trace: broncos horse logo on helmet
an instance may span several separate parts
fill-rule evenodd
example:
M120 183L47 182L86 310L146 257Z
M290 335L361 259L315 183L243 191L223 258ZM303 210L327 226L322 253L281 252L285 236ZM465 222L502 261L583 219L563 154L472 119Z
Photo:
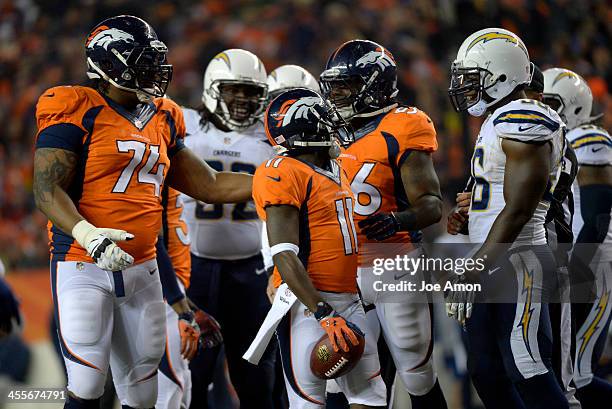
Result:
M397 84L397 66L391 53L379 44L366 40L353 40L343 44L332 53L323 72L320 77L321 87L325 97L334 103L342 116L346 119L376 115L386 108L395 103L395 99L398 93Z
M166 63L167 48L164 43L160 41L152 27L142 19L132 16L122 15L107 19L96 26L88 36L85 44L89 78L103 80L120 89L136 93L140 99L145 100L151 97L164 97L172 76L172 65Z
M341 118L336 109L315 91L305 88L296 88L282 93L271 102L264 115L264 126L269 140L272 145L289 154L301 154L307 151L313 151L334 146L336 142L344 145L350 142L346 122Z

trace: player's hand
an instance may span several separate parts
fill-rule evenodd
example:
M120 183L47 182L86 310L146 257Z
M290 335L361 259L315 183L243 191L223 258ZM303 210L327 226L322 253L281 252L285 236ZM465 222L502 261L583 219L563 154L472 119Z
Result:
M458 209L454 209L448 216L447 221L447 232L452 235L456 235L460 233L464 228L465 224L468 220L468 216L463 214L458 211Z
M10 288L1 277L0 280L0 338L10 334L17 328L21 327L21 317L18 306L18 302Z
M223 338L221 333L221 329L219 324L213 316L199 309L195 310L195 319L200 329L200 343L205 348L213 348L223 343Z
M387 239L397 233L400 229L400 224L398 220L392 212L388 213L378 213L358 222L358 225L364 235L365 234L368 240L382 241Z
M471 192L461 192L457 194L456 201L457 205L455 209L449 214L447 221L447 232L452 235L456 235L462 232L466 223L467 223L468 219L469 208L471 203Z
M456 200L457 210L462 214L466 214L468 213L471 202L472 193L470 192L461 192L457 194Z
M269 276L268 284L266 289L266 293L270 303L273 303L277 289L274 285L274 281L273 274Z
M179 328L179 332L181 339L181 354L183 358L190 361L196 356L198 350L200 334L200 329L195 319L195 314L191 311L180 313L178 322Z
M472 311L475 295L475 291L457 291L449 290L445 293L446 305L446 311L448 316L457 320L460 324L464 325L466 320L470 318ZM453 285L466 282L464 275L455 275L451 280Z
M326 332L328 337L335 352L338 352L339 348L346 352L349 352L349 347L346 341L348 339L353 346L359 345L359 341L355 334L356 333L364 336L363 332L354 324L340 316L333 310L333 315L320 319L319 323Z
M88 255L92 257L96 265L104 270L113 271L123 270L133 264L134 260L132 256L121 249L115 242L133 239L133 235L123 230L112 229L108 228L97 228L85 220L81 220L74 227L72 231L72 235L81 246L86 249Z

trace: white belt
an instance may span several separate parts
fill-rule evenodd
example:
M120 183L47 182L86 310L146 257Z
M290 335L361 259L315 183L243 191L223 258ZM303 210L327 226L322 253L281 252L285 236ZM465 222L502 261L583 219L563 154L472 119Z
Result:
M278 287L274 300L270 309L255 338L248 349L243 356L243 358L253 364L257 365L266 349L276 329L280 322L298 299L289 288L285 282Z

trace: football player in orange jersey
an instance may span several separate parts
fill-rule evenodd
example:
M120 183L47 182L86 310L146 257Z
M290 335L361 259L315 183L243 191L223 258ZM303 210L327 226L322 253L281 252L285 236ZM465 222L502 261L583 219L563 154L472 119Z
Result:
M311 370L308 357L318 339L326 333L335 350L342 349L348 352L349 344L357 345L356 333L361 333L360 327L365 327L365 314L357 292L356 274L357 262L357 239L352 216L354 200L346 175L335 160L339 152L334 138L345 124L329 103L314 91L302 87L282 93L272 101L265 115L265 126L270 142L285 153L263 163L255 172L253 195L258 214L267 222L268 238L275 266L274 272L276 288L285 282L289 289L280 290L273 305L273 311L293 291L297 299L288 310L276 330L282 359L290 408L325 408L326 381L315 376ZM350 372L335 379L354 408L384 407L386 403L385 387L381 377L375 339L367 332L364 355Z
M51 251L51 281L59 339L67 367L69 396L65 404L68 409L97 407L110 363L118 396L124 407L150 408L155 404L157 395L157 369L164 350L166 325L161 286L155 258L155 245L161 225L162 210L160 192L165 183L206 203L243 202L251 197L252 177L248 175L214 171L184 147L182 140L185 128L181 110L174 102L164 97L172 72L172 66L166 63L167 48L145 21L133 16L117 16L104 21L94 28L85 42L89 76L95 83L93 87L61 86L44 91L38 102L36 114L38 129L34 159L34 193L37 206L48 216Z
M320 78L322 91L355 130L355 141L341 154L342 167L346 170L355 198L355 218L358 222L358 238L362 255L367 249L367 243L411 243L420 240L419 230L441 220L442 203L439 183L430 154L437 149L436 133L432 121L425 113L414 107L401 106L397 102L397 66L392 54L380 44L366 40L353 40L343 44L332 53ZM387 303L378 301L373 289L361 284L360 288L365 304L374 304L384 337L400 377L411 398L413 408L446 408L446 403L435 374L431 357L433 338L432 310L423 294L417 294L401 303ZM370 274L360 267L359 274ZM415 249L408 244L407 252Z

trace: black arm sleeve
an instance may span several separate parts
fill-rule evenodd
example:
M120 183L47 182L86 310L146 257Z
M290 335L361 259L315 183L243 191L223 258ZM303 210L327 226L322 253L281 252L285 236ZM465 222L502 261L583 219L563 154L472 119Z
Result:
M612 186L600 184L588 185L580 188L580 208L584 224L577 238L577 243L602 243L607 235L610 223L610 213L612 205Z
M185 296L180 289L178 285L176 275L162 237L158 237L156 248L157 252L157 261L162 285L163 295L169 305L171 305L184 298Z

